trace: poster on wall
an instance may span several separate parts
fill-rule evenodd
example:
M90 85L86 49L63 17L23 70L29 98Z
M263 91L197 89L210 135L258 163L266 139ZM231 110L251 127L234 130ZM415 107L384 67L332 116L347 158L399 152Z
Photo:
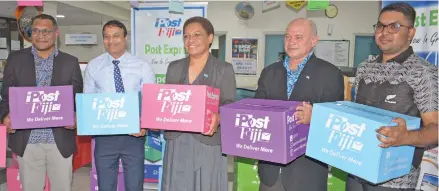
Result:
M151 64L156 76L157 83L164 83L166 71L169 64L172 61L184 58L186 54L183 42L183 23L189 18L196 16L207 17L207 3L184 3L184 14L175 14L169 13L169 9L168 4L158 4L154 5L150 3L146 4L140 3L137 8L132 8L131 19L132 32L131 37L131 51L133 55L137 56Z
M277 1L273 1L263 0L262 3L262 12L264 13L275 9L280 8L280 3Z
M438 67L438 43L439 39L437 23L438 25L438 0L431 1L408 1L408 3L416 9L416 18L415 23L416 33L411 45L416 54ZM428 148L424 153L421 165L421 170L416 189L426 191L438 191L438 162L437 158L438 154L438 148ZM388 1L384 0L382 3L382 8L396 1Z
M415 23L416 33L411 45L416 53L421 57L425 59L432 64L438 66L438 57L439 59L438 50L439 41L438 28L438 0L432 0L428 1L405 1L415 8L416 12L416 18ZM392 1L382 0L382 8L394 2L399 2L397 1Z
M232 64L234 68L235 74L240 75L256 75L257 70L258 44L258 39L254 38L232 38Z

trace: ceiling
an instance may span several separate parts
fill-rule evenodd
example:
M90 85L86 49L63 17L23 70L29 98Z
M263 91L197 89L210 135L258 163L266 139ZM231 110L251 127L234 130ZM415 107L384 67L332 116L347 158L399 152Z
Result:
M57 2L49 2L52 3L57 4L57 13L66 17L62 18L57 18L58 24L59 26L80 25L101 25L103 21L108 21L114 18L90 11L72 6L63 3ZM17 5L17 1L0 1L0 17L4 17L15 18L14 14ZM111 4L121 7L125 6L124 2L116 2ZM129 8L129 1L128 6Z

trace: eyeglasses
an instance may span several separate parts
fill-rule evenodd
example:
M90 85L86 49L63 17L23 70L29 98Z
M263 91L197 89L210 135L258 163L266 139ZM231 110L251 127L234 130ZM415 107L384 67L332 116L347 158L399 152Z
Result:
M377 24L373 25L375 33L375 34L382 33L387 26L387 30L390 34L394 34L399 32L402 27L408 27L406 28L410 29L414 27L402 25L398 23L392 23L385 25L379 22Z
M35 28L33 28L32 31L32 35L36 36L40 34L42 34L44 36L48 35L48 34L53 32L57 30L55 29L42 29L42 30Z

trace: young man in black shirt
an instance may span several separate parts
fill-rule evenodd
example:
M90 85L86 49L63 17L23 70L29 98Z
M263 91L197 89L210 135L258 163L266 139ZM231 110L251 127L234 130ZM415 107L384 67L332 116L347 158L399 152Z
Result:
M393 3L382 9L377 23L375 27L375 42L381 50L381 54L365 61L359 65L356 75L356 102L367 105L421 118L422 120L421 129L416 131L408 131L404 119L394 119L398 125L394 127L382 127L376 130L378 139L382 142L379 146L384 148L404 145L408 145L417 147L412 165L412 169L408 175L377 185L373 185L357 177L349 176L347 186L347 191L388 191L411 190L415 189L420 171L419 167L423 154L423 147L437 144L438 140L438 71L436 67L415 54L410 44L416 32L414 25L416 14L414 8L405 3ZM385 135L385 139L377 134Z

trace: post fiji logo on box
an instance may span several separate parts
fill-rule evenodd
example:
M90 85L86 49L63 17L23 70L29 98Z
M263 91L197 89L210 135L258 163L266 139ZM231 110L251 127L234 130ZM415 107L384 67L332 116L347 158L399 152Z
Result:
M207 94L208 98L215 100L219 100L219 95L214 93L215 92L207 91Z
M117 120L125 118L127 115L127 111L123 110L125 105L125 97L121 97L123 98L113 100L109 98L105 98L101 99L99 98L95 98L93 99L92 110L97 111L97 114L96 119L99 120L105 120L109 122L114 121L112 120Z
M347 118L341 116L333 115L335 114L330 114L325 126L332 131L328 139L328 143L337 144L340 150L349 150L355 152L361 152L363 148L364 144L358 140L362 135L366 129L366 123L358 124L350 123Z
M161 112L169 112L173 115L178 114L186 114L190 112L191 110L191 105L186 103L190 100L193 91L189 90L179 92L175 89L167 89L161 88L163 89L160 89L157 97L157 101L159 101L163 102L163 104L161 108Z
M152 142L156 145L161 145L161 141L159 137L155 137L151 136L147 138L151 138Z
M212 105L217 105L219 100L220 95L210 91L207 91L207 97L210 99L207 99L207 104ZM209 117L210 116L209 114L211 113L208 113ZM210 110L209 112L211 112Z
M287 115L286 120L287 118L286 123L289 129L287 130L290 131L291 131L293 127L294 129L295 125L296 124L290 125L290 124L295 122L296 120L296 118L293 114L292 116L288 116ZM299 134L294 134L296 135L290 135L289 138L290 142L292 143L298 135Z
M296 121L296 119L294 115L290 116L287 116L287 125L288 125Z
M270 121L269 116L267 116L260 118L256 118L251 114L236 114L235 125L236 127L241 128L240 140L241 139L247 139L251 141L252 143L259 142L269 142L271 138L271 133L266 132L267 128L268 130L268 125Z
M98 182L97 181L97 175L95 174L93 174L94 181ZM95 185L94 188L95 191L98 191L99 189L98 185Z
M22 185L20 181L20 174L21 173L17 172L16 177L16 179L19 184L19 188L22 189Z
M49 113L59 112L61 108L61 103L57 103L59 99L60 93L58 90L54 92L36 91L28 91L27 93L26 100L26 104L30 104L32 105L31 109L31 113L33 114L38 113L45 115Z

